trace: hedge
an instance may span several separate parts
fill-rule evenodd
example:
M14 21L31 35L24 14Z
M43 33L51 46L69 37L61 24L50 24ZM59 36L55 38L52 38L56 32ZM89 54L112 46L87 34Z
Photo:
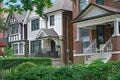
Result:
M13 70L10 75L5 76L4 80L119 80L120 78L120 61L114 62L105 63L97 61L98 62L95 62L89 65L76 64L68 66L64 66L59 68L51 67L53 66L49 67L51 66L48 67L44 66L42 67L38 66L34 67L33 64L30 66L33 66L33 68L29 68L26 66L27 67L27 71L25 70L20 70L26 67L25 66L21 67L20 66L24 64L22 64L20 65Z
M6 69L18 66L20 64L26 62L30 62L34 63L38 65L47 66L51 66L52 64L52 63L51 59L47 58L31 58L26 57L22 58L0 58L0 68L2 69Z

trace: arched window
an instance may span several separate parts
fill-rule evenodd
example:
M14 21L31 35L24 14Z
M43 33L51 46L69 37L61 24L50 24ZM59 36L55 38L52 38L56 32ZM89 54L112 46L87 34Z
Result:
M104 5L104 0L96 0L96 3L102 5Z

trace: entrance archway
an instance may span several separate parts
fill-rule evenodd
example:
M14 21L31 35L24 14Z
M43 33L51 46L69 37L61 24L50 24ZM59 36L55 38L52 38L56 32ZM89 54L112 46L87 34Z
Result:
M56 50L55 45L56 47L56 44L54 40L51 40L51 51L53 54Z

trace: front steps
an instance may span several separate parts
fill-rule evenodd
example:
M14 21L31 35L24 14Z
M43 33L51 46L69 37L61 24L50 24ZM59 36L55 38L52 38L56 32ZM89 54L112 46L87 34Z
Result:
M62 64L62 59L60 58L52 58L52 64L54 67L58 67L62 66L63 62Z

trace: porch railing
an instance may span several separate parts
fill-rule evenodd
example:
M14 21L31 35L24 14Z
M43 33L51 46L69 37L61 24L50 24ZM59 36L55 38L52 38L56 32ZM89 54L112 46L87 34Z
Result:
M106 62L111 58L111 54L110 54L112 50L112 39L111 38L104 44L102 44L98 52L96 45L96 41L95 39L91 45L90 43L90 46L88 48L84 49L84 54L87 54L85 55L84 55L85 63L87 63L88 64L97 59L101 59L99 58L105 59L102 61ZM96 54L97 52L98 54ZM99 53L100 53L101 54L99 54ZM90 55L87 55L88 54Z
M96 53L96 44L97 46L96 42L97 44L96 39L90 44L91 45L87 47L89 48L84 48L83 51L84 54L91 53Z
M112 50L112 39L110 38L100 49L101 52L111 52Z
M44 48L40 50L35 52L36 53L32 53L28 56L37 57L45 57L56 58L60 58L61 56L60 55L60 51L57 51L57 50L53 52L53 51L50 50L50 48Z

